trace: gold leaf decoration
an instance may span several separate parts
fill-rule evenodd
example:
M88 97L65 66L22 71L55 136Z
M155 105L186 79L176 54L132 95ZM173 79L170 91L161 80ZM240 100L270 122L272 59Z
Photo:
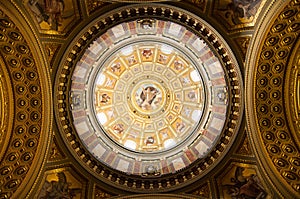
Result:
M202 185L197 189L195 190L190 194L200 196L206 198L210 198L210 188L208 184L209 183L206 183Z
M244 62L245 60L245 59L247 51L250 41L251 37L250 36L246 36L244 37L240 37L235 39L236 43L237 43L239 48L242 53L242 58Z
M95 189L94 194L94 198L97 199L105 199L111 197L112 197L112 195L106 192L102 189L100 187L96 186Z
M50 161L54 161L58 160L63 159L66 157L58 146L60 146L57 143L56 139L54 136L52 141L51 148L49 159Z
M105 5L110 4L101 0L87 0L86 3L88 9L88 13L90 14L97 10L99 8L100 8Z
M245 155L250 156L248 155L253 155L249 141L247 136L245 133L245 135L242 142L241 143L237 151L236 152L236 153L241 155Z

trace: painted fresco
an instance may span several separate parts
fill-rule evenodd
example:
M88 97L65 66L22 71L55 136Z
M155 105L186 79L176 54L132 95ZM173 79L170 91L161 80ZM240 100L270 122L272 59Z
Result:
M271 197L267 194L267 192L262 183L258 175L257 174L256 169L251 166L252 165L242 164L232 164L229 170L222 179L220 188L222 189L223 196L224 198L241 199L263 199Z
M75 20L77 15L76 10L76 4L72 1L74 0L29 0L27 4L31 12L34 16L39 25L42 30L47 31L49 31L45 33L53 33L57 32L58 33L63 32L70 23Z
M222 17L227 23L231 28L229 29L243 28L241 27L253 26L261 7L264 3L264 1L262 0L220 0L217 4L215 9L214 10L214 15L212 16L216 17L217 15ZM223 24L223 22L225 21L221 20Z
M82 193L83 189L82 185L78 179L69 171L64 168L62 169L57 169L51 170L46 172L45 180L42 187L41 186L40 192L36 197L39 199L54 199L58 198L71 199L79 199L85 197Z

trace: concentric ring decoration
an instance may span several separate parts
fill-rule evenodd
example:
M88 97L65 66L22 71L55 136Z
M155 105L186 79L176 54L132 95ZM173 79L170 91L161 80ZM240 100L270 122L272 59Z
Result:
M119 188L138 192L155 189L160 192L172 189L180 185L198 179L215 166L227 152L237 134L242 117L243 107L242 78L234 56L221 36L205 22L193 15L177 8L171 9L159 4L144 5L140 4L134 9L125 7L103 16L103 20L97 20L75 40L66 53L59 70L56 84L58 95L56 96L57 104L56 113L63 138L70 150L83 166L97 178ZM167 177L177 173L178 179ZM119 22L115 19L123 19Z
M132 174L147 174L150 167L160 174L165 174L179 170L187 166L197 159L205 156L211 149L221 133L225 122L228 97L223 68L208 46L201 39L179 24L158 20L152 20L149 25L143 25L147 20L122 23L108 30L106 34L99 37L86 51L83 57L77 65L73 74L72 89L73 115L75 127L79 136L86 146L99 160L113 168ZM86 64L86 58L94 56L96 61L91 65ZM108 45L105 41L105 37L110 37L113 43ZM189 49L181 47L185 44ZM76 89L82 86L86 89Z

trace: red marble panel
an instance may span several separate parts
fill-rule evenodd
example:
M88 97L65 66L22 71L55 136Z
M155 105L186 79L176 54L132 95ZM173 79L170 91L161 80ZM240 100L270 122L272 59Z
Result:
M188 31L186 31L181 41L181 42L185 44L191 37L193 34L192 32Z
M129 22L128 26L129 24L129 27L130 33L135 35L137 33L136 28L136 23L134 22Z
M225 85L226 83L224 78L221 78L217 79L213 79L211 82L213 86L218 85Z
M184 152L189 161L192 162L196 160L196 157L190 149L188 149Z
M167 161L165 160L161 160L162 174L166 174L170 172Z
M226 112L226 108L222 106L213 106L212 109L213 112L217 112L223 114L227 113Z
M204 132L203 130L203 135L211 141L214 141L216 137L216 136L209 132L210 131L205 130Z
M165 23L166 22L160 21L159 20L158 25L157 34L162 34L164 29Z
M105 163L110 164L108 165L112 165L112 163L114 160L116 156L116 153L114 152L110 152L108 156L105 161Z

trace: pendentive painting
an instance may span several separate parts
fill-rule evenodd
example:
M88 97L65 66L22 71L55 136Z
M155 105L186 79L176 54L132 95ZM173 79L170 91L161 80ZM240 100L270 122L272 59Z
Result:
M218 16L222 18L223 18L222 23L225 21L229 27L231 29L235 29L253 26L260 11L265 2L264 0L220 0L216 3L213 15L214 17Z
M50 34L61 34L67 32L70 28L76 21L79 17L79 13L77 7L77 2L74 0L28 0L27 5L33 16L39 25L43 33Z

